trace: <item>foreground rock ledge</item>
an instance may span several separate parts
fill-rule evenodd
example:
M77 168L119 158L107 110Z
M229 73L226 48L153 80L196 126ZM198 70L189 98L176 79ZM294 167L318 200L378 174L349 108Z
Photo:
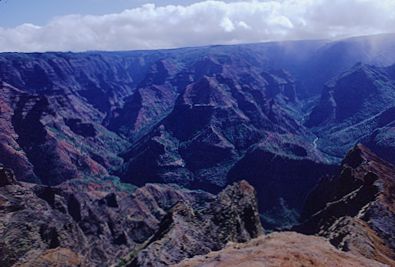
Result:
M353 255L353 254L339 251L322 238L303 235L292 232L284 232L280 233L274 233L266 236L262 236L247 243L241 244L229 244L225 249L205 255L186 260L175 266L178 267L191 267L204 266L227 267L231 266L246 267L274 267L283 266L292 267L296 266L313 267L341 267L345 266L350 267L374 267L387 266L375 261Z

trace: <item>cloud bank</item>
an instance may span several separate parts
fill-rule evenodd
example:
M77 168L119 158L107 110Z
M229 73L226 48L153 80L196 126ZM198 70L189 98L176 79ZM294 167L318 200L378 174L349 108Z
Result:
M120 13L97 16L90 16L72 15L55 18L45 25L24 24L13 28L0 28L0 51L63 51L151 49L214 44L227 44L281 40L330 38L391 32L395 23L395 0L280 0L254 1L203 1L187 5L175 5L157 6L153 4L145 4L138 8L126 10Z

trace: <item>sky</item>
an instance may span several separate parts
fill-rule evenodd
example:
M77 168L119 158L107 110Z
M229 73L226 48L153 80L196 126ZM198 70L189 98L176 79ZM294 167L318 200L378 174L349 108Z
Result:
M21 51L25 52L40 51L132 50L168 48L217 44L230 44L288 40L341 38L353 36L393 32L395 23L395 0L255 0L245 1L235 0L223 1L171 0L150 1L142 0L1 0L0 5L0 51Z

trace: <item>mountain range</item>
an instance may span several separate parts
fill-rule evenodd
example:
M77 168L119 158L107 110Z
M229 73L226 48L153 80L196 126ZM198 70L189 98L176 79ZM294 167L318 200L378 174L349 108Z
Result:
M149 51L97 52L0 53L0 163L4 172L0 197L1 225L3 241L0 245L0 264L7 266L15 264L42 264L50 258L67 257L75 263L90 265L123 263L129 266L149 266L159 260L165 266L178 263L187 258L224 248L228 242L246 242L261 235L264 231L291 230L323 236L340 249L391 265L394 255L393 232L395 226L379 220L375 216L393 217L393 166L395 161L395 36L390 34L338 40L296 41ZM369 249L354 244L367 241L348 237L347 231L359 234L369 232L374 241ZM354 228L345 228L349 221L353 222ZM185 243L174 241L181 236L185 239Z

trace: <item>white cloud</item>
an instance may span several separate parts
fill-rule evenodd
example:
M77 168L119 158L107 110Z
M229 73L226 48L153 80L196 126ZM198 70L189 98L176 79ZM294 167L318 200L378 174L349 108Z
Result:
M253 1L202 1L194 4L158 6L151 4L146 4L138 8L126 10L120 13L97 16L90 16L72 15L55 18L46 25L39 26L30 24L24 24L14 28L0 28L0 51L29 51L68 50L76 51L87 50L123 50L164 48L213 44L223 44L247 42L257 42L273 40L317 38L326 38L387 32L391 32L395 23L395 0L285 0L277 1L273 0L265 1L251 0Z
M222 26L226 33L227 32L231 32L235 30L235 27L232 21L232 19L231 21L228 17L224 17L220 25Z

